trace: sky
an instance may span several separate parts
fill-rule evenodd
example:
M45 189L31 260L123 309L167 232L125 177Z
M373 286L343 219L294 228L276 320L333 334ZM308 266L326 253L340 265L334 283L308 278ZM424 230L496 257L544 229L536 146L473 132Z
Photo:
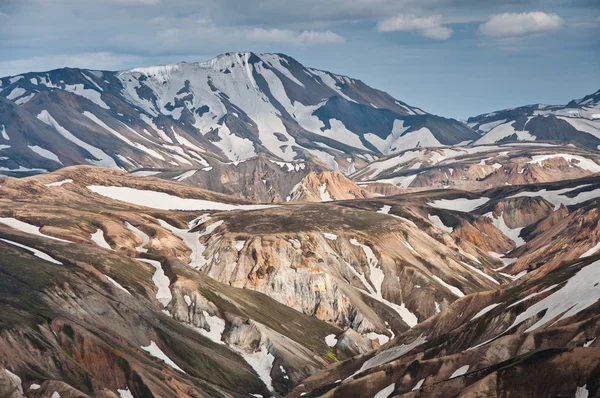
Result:
M409 104L440 115L464 120L470 116L532 103L562 104L600 89L600 0L511 0L500 2L488 0L108 0L0 0L0 77L31 71L43 71L67 66L94 69L115 70L169 63L205 61L219 54L234 51L275 52L290 55L305 65L356 78Z

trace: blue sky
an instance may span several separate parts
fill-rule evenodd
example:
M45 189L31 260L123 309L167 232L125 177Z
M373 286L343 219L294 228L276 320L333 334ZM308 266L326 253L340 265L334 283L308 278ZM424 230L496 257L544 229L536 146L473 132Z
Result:
M30 71L42 71L65 66L113 70L166 63L204 61L227 51L282 52L304 64L357 78L410 104L440 115L462 119L485 112L532 103L564 103L600 89L600 7L597 0L511 0L504 2L468 0L281 0L1 0L0 5L0 77Z

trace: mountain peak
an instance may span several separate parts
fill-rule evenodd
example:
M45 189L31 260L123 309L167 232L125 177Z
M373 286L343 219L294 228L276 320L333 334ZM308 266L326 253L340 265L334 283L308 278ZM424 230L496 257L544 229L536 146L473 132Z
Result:
M129 170L146 167L212 167L208 157L234 162L248 160L262 153L278 161L292 162L311 161L334 170L349 170L357 160L355 156L381 155L415 147L450 145L479 138L474 131L454 120L422 117L426 113L356 79L306 67L287 55L276 53L229 52L207 61L142 67L116 72L66 68L42 73L27 73L15 78L2 78L0 95L28 112L31 119L26 129L10 120L0 120L9 136L26 135L22 143L3 150L4 161L0 160L0 166L11 170L18 166L13 159L27 158L24 168L51 170L69 164L104 164ZM59 155L65 139L78 148L71 156ZM39 146L55 155L47 158L33 152L27 146ZM48 141L48 127L61 135L53 142ZM60 94L52 101L46 100L43 92Z

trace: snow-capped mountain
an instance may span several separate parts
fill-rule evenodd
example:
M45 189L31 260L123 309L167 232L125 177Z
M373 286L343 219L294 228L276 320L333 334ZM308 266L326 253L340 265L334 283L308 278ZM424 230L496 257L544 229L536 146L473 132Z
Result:
M594 93L580 99L574 100L565 105L547 105L537 104L499 111L474 117L468 119L467 125L483 135L474 144L486 144L516 141L533 141L537 140L570 141L588 147L596 149L600 146L600 89Z
M332 169L338 169L338 160L361 156L365 159L414 147L452 145L476 139L478 135L460 122L432 115L398 100L355 79L305 67L290 57L279 54L257 54L247 52L223 54L207 62L174 64L114 72L65 68L42 73L34 72L0 79L0 171L7 174L53 170L65 165L88 164L131 170L143 167L209 167L215 162L242 161L262 153L282 161L311 159Z

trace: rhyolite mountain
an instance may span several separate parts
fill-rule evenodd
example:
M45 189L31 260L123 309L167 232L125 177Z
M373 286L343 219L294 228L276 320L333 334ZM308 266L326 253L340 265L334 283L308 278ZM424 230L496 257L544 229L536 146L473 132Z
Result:
M594 93L572 101L565 105L552 105L536 104L498 111L469 118L466 124L483 135L474 144L487 144L520 141L566 141L597 150L600 145L600 89Z
M142 168L208 168L219 162L239 162L262 154L279 161L312 160L326 168L347 172L356 161L372 160L372 156L391 153L416 146L437 146L458 144L479 138L475 132L460 122L433 115L399 101L384 92L370 87L359 80L303 66L291 57L280 54L260 54L240 52L221 55L207 62L177 64L134 69L116 72L66 68L43 72L33 72L0 79L0 170L2 174L18 176L54 170L67 165L88 164L131 170Z
M90 166L75 166L26 178L0 177L0 397L273 397L326 396L330 397L565 396L597 397L600 390L600 189L600 175L556 182L501 186L483 191L433 190L383 197L316 203L289 203L262 205L172 181Z
M0 78L0 397L344 397L600 397L600 156L597 148L598 92L564 106L529 106L476 117L467 124L427 114L353 79L305 67L284 55L233 53L205 63L171 65L116 72L68 69Z

